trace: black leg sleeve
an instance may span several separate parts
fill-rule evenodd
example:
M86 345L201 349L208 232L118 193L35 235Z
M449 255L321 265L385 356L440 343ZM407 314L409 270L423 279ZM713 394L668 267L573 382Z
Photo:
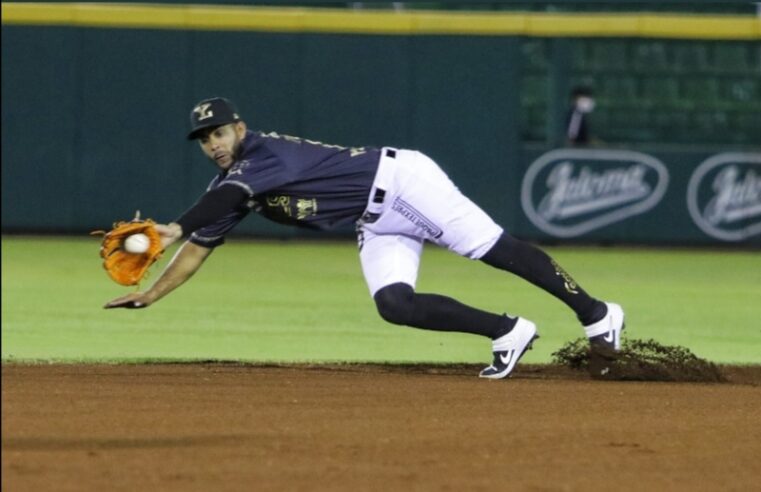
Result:
M514 327L516 320L505 315L494 314L468 306L448 297L434 294L416 294L412 287L403 283L396 283L383 288L376 293L374 297L379 314L387 321L391 323L438 331L450 331L476 334L495 339L507 333Z
M559 264L538 248L528 243L518 240L505 232L490 251L480 259L485 263L493 267L513 273L551 294L561 300L573 310L582 324L587 325L597 321L605 315L606 309L605 304L588 295L578 284Z

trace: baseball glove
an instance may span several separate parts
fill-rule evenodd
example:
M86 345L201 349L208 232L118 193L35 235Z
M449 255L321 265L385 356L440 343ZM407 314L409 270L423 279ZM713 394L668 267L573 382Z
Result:
M134 220L128 222L122 221L113 224L113 228L109 232L101 231L93 231L93 235L104 234L100 250L100 255L103 260L103 266L110 278L121 285L130 286L138 284L145 275L150 266L160 258L163 251L161 239L155 227L155 222L151 219L139 220L139 212ZM128 237L139 233L145 234L149 239L150 243L148 249L143 253L128 253L124 247L124 242Z

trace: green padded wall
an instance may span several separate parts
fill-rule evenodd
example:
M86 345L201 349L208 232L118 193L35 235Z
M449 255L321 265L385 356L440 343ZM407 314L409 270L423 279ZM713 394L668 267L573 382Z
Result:
M215 169L185 137L189 107L200 98L224 94L237 102L251 127L346 145L391 145L422 149L436 159L462 189L508 229L528 239L554 239L530 223L520 205L521 183L530 164L558 141L567 90L578 82L592 84L598 96L598 108L592 116L593 129L609 147L635 149L662 159L672 175L667 208L564 240L672 243L722 241L690 223L683 194L692 173L709 155L732 151L758 153L761 130L761 47L755 42L630 39L542 38L520 36L372 35L132 29L2 25L2 227L4 232L25 231L86 232L132 216L136 208L159 221L170 221L196 201ZM310 235L254 218L243 223L238 232L283 237ZM745 164L741 171L752 181L754 164ZM760 236L754 233L738 242L756 244ZM675 220L664 228L658 220Z

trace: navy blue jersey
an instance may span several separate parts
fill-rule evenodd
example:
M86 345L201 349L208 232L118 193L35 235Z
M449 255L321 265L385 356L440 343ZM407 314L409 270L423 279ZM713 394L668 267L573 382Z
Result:
M355 222L364 211L379 162L380 150L376 148L348 148L280 134L248 131L241 144L237 161L225 172L219 174L211 182L207 191L223 186L237 186L245 189L251 199L215 223L193 232L191 242L209 247L220 245L226 233L234 227L252 210L276 222L324 230Z

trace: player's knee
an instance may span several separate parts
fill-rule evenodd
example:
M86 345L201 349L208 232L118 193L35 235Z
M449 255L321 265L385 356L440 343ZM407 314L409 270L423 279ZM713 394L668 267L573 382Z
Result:
M490 250L479 259L488 264L499 263L513 256L513 251L519 241L508 233L504 232Z
M381 289L375 294L374 299L379 313L382 318L390 323L402 325L409 325L414 314L414 298L415 294L412 287L403 283L395 283Z
M493 267L519 274L528 268L532 265L531 260L537 256L542 254L537 248L506 233L504 233L495 244L480 260Z

